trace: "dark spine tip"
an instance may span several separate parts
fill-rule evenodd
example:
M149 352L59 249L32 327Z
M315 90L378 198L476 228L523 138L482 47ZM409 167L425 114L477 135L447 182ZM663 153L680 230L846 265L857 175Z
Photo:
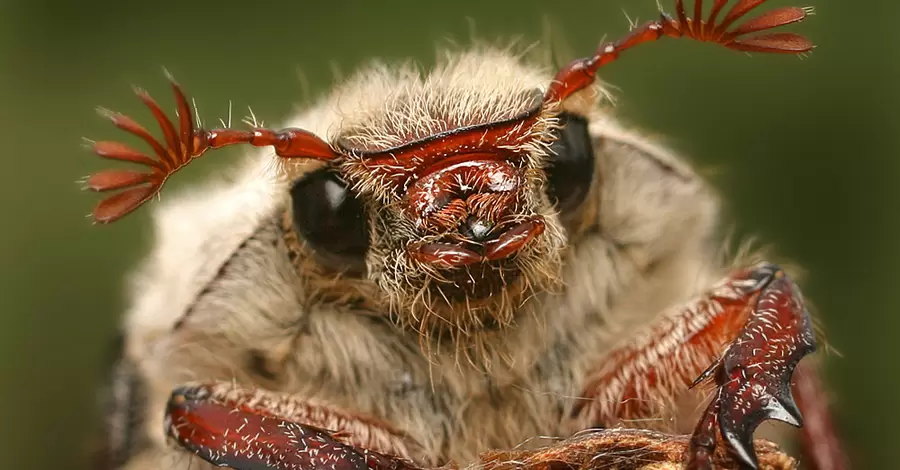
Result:
M758 470L758 459L752 441L752 435L735 434L724 427L719 427L723 437L729 443L729 452L734 459L738 461L741 465L742 470ZM724 422L720 420L720 423Z
M772 414L771 418L781 421L798 428L803 427L804 420L801 412L790 390L790 387L785 387L785 393L776 397L777 405L781 409Z

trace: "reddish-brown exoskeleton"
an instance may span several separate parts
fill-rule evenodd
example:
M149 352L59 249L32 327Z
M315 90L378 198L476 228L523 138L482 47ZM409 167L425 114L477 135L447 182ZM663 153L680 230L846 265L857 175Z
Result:
M129 117L107 113L116 126L147 141L156 157L115 142L96 142L92 148L99 156L145 165L150 171L108 170L88 177L88 189L120 192L102 201L92 214L100 224L116 221L154 197L172 174L209 150L239 143L274 149L276 165L252 168L233 185L177 202L159 218L159 248L139 281L122 357L116 367L107 466L130 469L188 467L193 454L213 465L245 469L345 468L400 469L475 462L491 468L631 468L683 461L691 469L731 466L786 468L795 462L765 441L752 441L757 425L770 418L801 426L803 413L813 414L816 426L805 427L808 460L817 469L846 467L813 368L801 368L792 394L794 367L817 346L800 290L777 264L744 262L717 283L706 282L725 268L712 262L715 201L690 169L664 150L619 127L597 108L593 87L597 70L634 46L664 37L688 37L741 51L798 54L812 50L811 42L793 33L750 34L804 20L810 10L786 6L731 26L766 0L713 1L705 21L698 0L691 20L678 0L675 19L664 14L590 56L570 63L542 86L543 74L508 55L483 49L453 57L427 77L373 67L295 120L306 128L236 130L195 128L187 97L173 81L179 122L173 123L146 92L137 92L162 127L162 143ZM703 382L716 387L689 438L637 429L582 430L660 416L682 395ZM636 321L622 343L610 339L608 319L620 314ZM537 435L576 436L551 446L507 450Z

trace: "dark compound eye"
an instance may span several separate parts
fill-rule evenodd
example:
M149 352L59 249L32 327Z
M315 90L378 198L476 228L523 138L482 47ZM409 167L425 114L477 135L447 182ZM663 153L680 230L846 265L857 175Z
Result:
M321 261L336 270L360 273L365 270L365 258L369 243L368 225L363 204L348 188L346 184L331 169L323 169L311 173L294 183L291 190L294 229L315 252Z
M590 190L594 175L595 157L591 139L588 130L588 120L583 117L567 113L562 113L559 118L561 127L559 139L552 144L547 172L548 180L548 195L559 211L565 216L574 212L586 198Z

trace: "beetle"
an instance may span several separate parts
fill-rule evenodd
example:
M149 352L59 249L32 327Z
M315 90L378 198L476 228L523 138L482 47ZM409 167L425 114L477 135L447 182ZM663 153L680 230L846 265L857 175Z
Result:
M704 20L702 0L689 18L682 0L675 0L675 17L664 14L552 74L544 66L488 44L446 53L427 74L411 66L373 63L289 120L285 129L207 129L196 122L185 90L170 77L177 108L174 121L146 91L136 91L161 128L161 140L126 115L103 111L115 126L147 142L151 154L111 140L91 143L98 156L145 166L145 171L106 169L85 179L88 190L115 193L98 203L92 217L101 225L117 221L155 197L172 174L211 150L238 144L260 147L225 181L211 182L156 208L156 247L131 282L133 297L111 383L102 467L131 470L225 466L240 469L410 469L462 464L489 467L631 468L682 463L693 470L717 467L789 468L797 462L769 441L752 439L759 423L772 418L797 426L812 415L814 424L802 428L806 453L815 469L847 466L814 366L799 363L818 346L802 293L785 268L752 250L726 259L718 232L719 198L681 157L617 121L608 108L595 74L628 49L666 37L695 39L746 52L803 54L814 46L797 33L752 34L804 20L812 10L786 6L743 20L765 0L714 1ZM565 438L546 444L538 436Z

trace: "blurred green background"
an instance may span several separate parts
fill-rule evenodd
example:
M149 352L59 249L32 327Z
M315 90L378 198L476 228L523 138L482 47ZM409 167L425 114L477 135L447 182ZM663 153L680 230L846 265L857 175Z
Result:
M304 99L304 82L314 95L331 86L335 67L347 73L367 57L414 58L431 64L435 42L450 38L466 41L473 21L478 35L487 39L521 37L527 44L540 39L548 19L553 37L568 49L564 60L590 53L605 34L610 40L628 30L623 7L632 18L649 19L656 13L654 0L504 1L460 0L431 3L407 0L380 6L367 2L207 1L156 0L152 2L6 0L0 4L0 124L2 134L0 264L0 467L16 469L88 468L78 460L95 414L95 390L124 305L122 278L147 251L150 240L147 210L109 227L92 226L86 217L97 198L78 191L74 181L109 164L81 149L81 138L116 139L123 135L93 113L98 104L123 112L150 126L153 122L129 90L132 83L144 86L172 109L162 67L167 67L195 98L207 123L227 114L227 100L233 100L238 117L250 104L257 115L274 125ZM900 260L900 178L898 152L900 62L897 52L880 46L900 43L900 30L895 25L900 3L884 1L799 0L815 4L818 15L792 29L809 35L820 46L806 61L787 56L745 55L705 44L668 40L631 52L601 73L605 80L617 86L620 115L652 132L670 137L671 144L698 163L719 170L711 181L724 195L739 235L756 235L809 270L803 290L817 305L833 345L843 356L832 355L827 373L839 403L837 418L861 468L895 467L900 417L897 392L900 307L895 272ZM237 152L223 152L188 169L168 190L195 182L236 158ZM790 3L772 0L772 7Z

